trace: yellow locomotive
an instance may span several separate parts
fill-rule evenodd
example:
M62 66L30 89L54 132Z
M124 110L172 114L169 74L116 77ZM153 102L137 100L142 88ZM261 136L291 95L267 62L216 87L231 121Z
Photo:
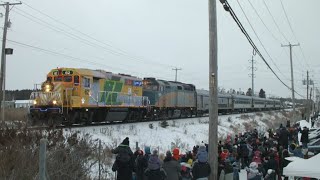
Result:
M31 125L40 124L47 124L50 126L66 122L72 124L83 123L90 124L95 121L124 121L133 119L138 120L143 118L147 112L149 101L147 97L142 96L143 90L143 86L142 79L132 76L124 74L115 74L111 72L107 72L102 70L94 70L78 68L57 68L50 71L47 75L46 81L42 83L41 90L34 91L29 98L33 100L33 104L29 110L29 121Z

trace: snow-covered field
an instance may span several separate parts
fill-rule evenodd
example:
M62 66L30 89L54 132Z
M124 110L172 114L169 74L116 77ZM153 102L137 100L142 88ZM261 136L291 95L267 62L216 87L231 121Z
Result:
M125 137L130 137L130 147L134 150L136 146L136 142L138 142L140 148L144 149L145 146L151 146L152 149L158 149L160 153L164 153L168 150L171 150L175 147L179 147L183 153L192 149L194 145L198 145L204 142L208 142L209 117L203 117L199 118L193 118L174 120L168 120L168 127L162 127L160 122L145 122L115 125L95 126L80 128L75 128L71 131L79 131L83 133L88 133L95 139L101 139L108 147L113 148L120 144ZM291 112L257 112L259 113L237 114L219 116L218 136L222 139L228 135L226 134L233 134L256 128L261 132L266 130L271 126L277 127L281 123L285 123Z

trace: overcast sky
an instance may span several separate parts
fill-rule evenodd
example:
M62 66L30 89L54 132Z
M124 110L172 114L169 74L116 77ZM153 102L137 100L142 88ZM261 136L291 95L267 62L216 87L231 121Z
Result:
M173 81L175 77L174 67L183 68L178 73L178 80L187 83L193 83L199 88L208 89L208 73L209 69L208 44L208 0L98 0L94 1L74 0L62 0L48 1L24 0L22 5L16 6L10 11L10 20L12 25L8 32L8 39L21 43L42 48L41 50L21 45L8 41L6 46L14 48L14 54L7 57L7 89L18 89L33 88L34 83L40 83L45 80L45 76L52 68L61 67L76 67L96 69L101 69L118 73L125 73L141 77L154 77ZM300 43L301 47L294 47L293 63L294 67L295 89L302 95L306 95L306 87L302 85L302 79L306 78L306 69L311 71L310 76L319 84L319 37L320 27L318 18L320 14L320 0L303 1L299 0L282 0L292 27L294 35L291 30L279 0L239 0L240 3L256 32L272 59L267 54L262 47L241 10L237 0L228 0L240 20L270 65L284 82L290 86L290 73L289 48L282 48L281 44L289 44L285 38L292 43ZM218 32L218 60L219 86L227 89L232 88L246 91L251 85L251 79L248 75L252 51L251 47L229 14L217 0ZM256 91L262 88L269 94L285 97L291 96L291 92L277 80L260 58L256 54L255 59L257 68L255 82ZM275 25L263 2L265 1L281 31ZM268 28L265 27L249 3L250 1ZM43 49L60 53L61 55L45 52ZM45 13L49 16L39 13L38 11ZM0 11L4 14L4 8Z

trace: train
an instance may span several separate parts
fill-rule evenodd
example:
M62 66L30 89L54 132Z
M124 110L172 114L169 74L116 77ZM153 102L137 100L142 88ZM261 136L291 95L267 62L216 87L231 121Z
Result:
M39 124L45 124L49 126L53 126L61 124L91 124L95 122L132 121L144 121L161 119L185 118L189 117L202 116L209 112L209 91L196 89L195 85L173 81L168 81L149 77L141 78L125 74L118 74L102 70L96 70L81 68L55 68L48 73L40 88L36 88L30 95L30 100L34 103L29 107L28 116L28 122L31 126ZM281 104L279 100L275 100L246 96L223 94L218 94L218 110L220 113L237 112L243 112L256 110L273 109L281 109Z

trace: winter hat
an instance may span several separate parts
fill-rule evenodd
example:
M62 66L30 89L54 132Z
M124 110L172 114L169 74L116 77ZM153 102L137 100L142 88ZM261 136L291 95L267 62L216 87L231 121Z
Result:
M197 158L199 162L207 162L208 158L208 154L206 150L206 147L204 146L200 146L198 151L198 155L197 153L196 158Z
M249 167L253 169L257 169L258 168L258 164L255 162L251 162L249 166Z
M267 173L270 174L274 173L273 172L273 170L272 169L268 169Z
M187 165L188 163L191 167L192 165L193 161L194 160L190 159L187 161Z
M173 157L175 160L179 160L180 156L179 155L179 150L180 149L176 148L174 149L173 150Z
M225 149L221 152L220 156L222 160L225 160L229 155L229 151L226 149Z
M157 155L151 155L148 162L148 168L151 170L156 170L160 168L160 161Z
M125 145L129 145L129 139L130 138L126 137L121 144Z
M169 151L166 152L166 157L171 158L172 156L171 152Z
M145 150L145 154L151 154L151 151L149 146L147 146L143 149Z
M155 149L155 151L154 149L152 155L157 156L158 156L158 150Z
M141 150L138 150L138 155L143 155L145 153Z

